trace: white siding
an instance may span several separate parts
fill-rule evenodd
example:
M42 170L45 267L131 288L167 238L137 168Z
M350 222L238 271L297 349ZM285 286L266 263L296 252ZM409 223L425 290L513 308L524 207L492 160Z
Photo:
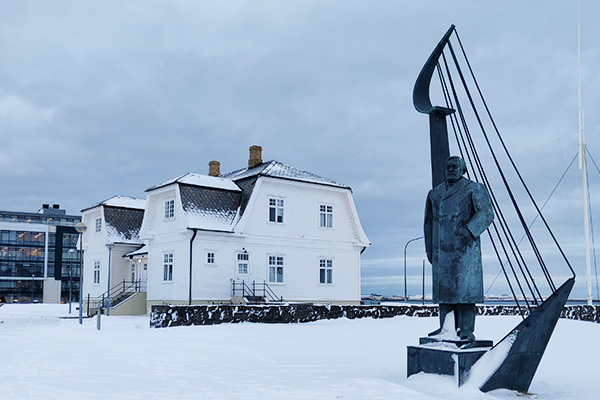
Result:
M82 217L82 222L88 227L83 235L82 242L84 254L83 277L83 286L82 294L87 300L88 294L93 298L98 296L105 292L107 280L106 272L103 277L102 270L107 271L107 250L105 246L108 240L104 222L103 207L99 206L85 212ZM100 284L93 284L94 262L100 260L101 272ZM96 232L96 219L102 218L102 228L101 232Z
M87 230L83 235L84 265L83 278L83 295L86 299L89 293L91 298L97 297L108 291L108 266L109 252L106 246L109 240L104 219L103 206L99 206L90 210L86 210L83 215L82 220L87 226ZM135 244L116 244L111 253L111 288L124 280L129 281L130 277L129 260L122 256L140 247ZM94 284L94 261L100 261L100 284ZM102 218L102 232L96 232L95 226L97 218Z
M349 189L278 179L261 177L256 184L244 215L232 233L197 231L193 244L192 301L230 301L232 280L236 280L237 253L245 250L249 255L249 270L246 279L258 282L268 281L268 255L284 256L284 283L269 283L277 295L289 301L336 302L358 302L360 298L360 251L369 244L360 224ZM193 234L192 229L187 229L177 183L149 191L141 236L147 242L149 266L148 271L148 301L152 303L163 302L182 303L189 299L190 240ZM284 199L284 223L269 222L269 197ZM331 284L321 284L319 280L320 258L333 259L333 280ZM329 228L320 227L320 207L323 203L333 207L333 226ZM163 261L165 253L173 253L173 281L163 281ZM164 202L174 196L175 202L175 218L169 220L164 218ZM210 265L206 263L206 250L215 252L215 263Z

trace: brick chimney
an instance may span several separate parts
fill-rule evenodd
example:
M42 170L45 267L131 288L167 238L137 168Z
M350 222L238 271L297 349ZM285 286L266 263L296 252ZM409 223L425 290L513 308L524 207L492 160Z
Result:
M262 163L262 147L257 145L256 145L249 147L250 155L248 163L248 167L251 168L258 165Z
M209 164L209 176L217 177L220 176L220 162L218 161L210 161Z

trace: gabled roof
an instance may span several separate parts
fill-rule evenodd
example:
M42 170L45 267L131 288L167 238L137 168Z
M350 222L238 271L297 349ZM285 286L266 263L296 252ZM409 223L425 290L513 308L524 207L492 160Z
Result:
M174 183L178 183L209 188L219 189L233 191L240 191L240 188L231 180L220 177L216 177L191 173L187 173L181 176L162 183L151 187L146 190L146 192L154 190Z
M349 187L334 181L297 168L273 160L268 162L263 163L251 168L245 168L222 175L222 177L234 181L236 181L252 177L263 176L285 179L296 181L318 184L337 187L350 189Z

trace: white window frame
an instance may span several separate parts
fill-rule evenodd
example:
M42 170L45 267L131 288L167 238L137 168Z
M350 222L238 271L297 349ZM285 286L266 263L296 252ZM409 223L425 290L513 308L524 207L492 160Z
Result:
M165 220L171 220L175 218L175 200L171 198L172 199L169 199L165 200L164 204L165 210L165 214L164 216Z
M271 254L267 255L267 269L267 273L268 283L273 284L284 284L285 282L284 278L285 274L285 259L283 255L279 254Z
M216 261L216 253L218 253L214 250L206 250L205 253L205 265L208 266L215 266L217 265Z
M326 285L332 285L333 283L332 274L333 276L333 258L321 257L319 260L319 284Z
M236 267L237 275L248 275L250 272L250 260L249 253L245 252L237 252L236 255Z
M163 282L167 283L168 282L173 282L173 272L174 260L174 256L173 252L167 252L163 253Z
M93 284L96 285L100 285L100 273L101 269L100 260L94 260L93 269Z
M333 228L333 205L329 204L319 204L319 227L324 228Z
M102 232L102 219L103 218L99 217L95 219L95 232L98 233Z
M270 223L283 224L284 220L285 199L281 197L269 196L268 201L268 220Z

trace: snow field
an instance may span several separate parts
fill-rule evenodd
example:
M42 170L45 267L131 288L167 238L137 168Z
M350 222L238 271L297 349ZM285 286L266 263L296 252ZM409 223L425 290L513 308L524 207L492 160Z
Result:
M0 350L4 368L0 376L0 399L357 399L509 399L522 398L520 394L504 390L482 393L470 384L457 389L451 377L421 374L406 378L406 345L418 344L418 338L437 327L437 318L398 317L389 319L332 320L301 324L240 324L150 329L147 316L133 317L112 316L102 318L102 330L96 330L96 319L86 319L81 327L76 319L58 319L67 315L67 305L7 305L0 307ZM600 332L599 324L568 320L560 320L530 390L532 399L597 399L598 384L593 371L600 354L600 346L596 345ZM520 317L478 317L476 334L480 338L488 338L497 342L520 322ZM73 317L78 316L73 306Z

